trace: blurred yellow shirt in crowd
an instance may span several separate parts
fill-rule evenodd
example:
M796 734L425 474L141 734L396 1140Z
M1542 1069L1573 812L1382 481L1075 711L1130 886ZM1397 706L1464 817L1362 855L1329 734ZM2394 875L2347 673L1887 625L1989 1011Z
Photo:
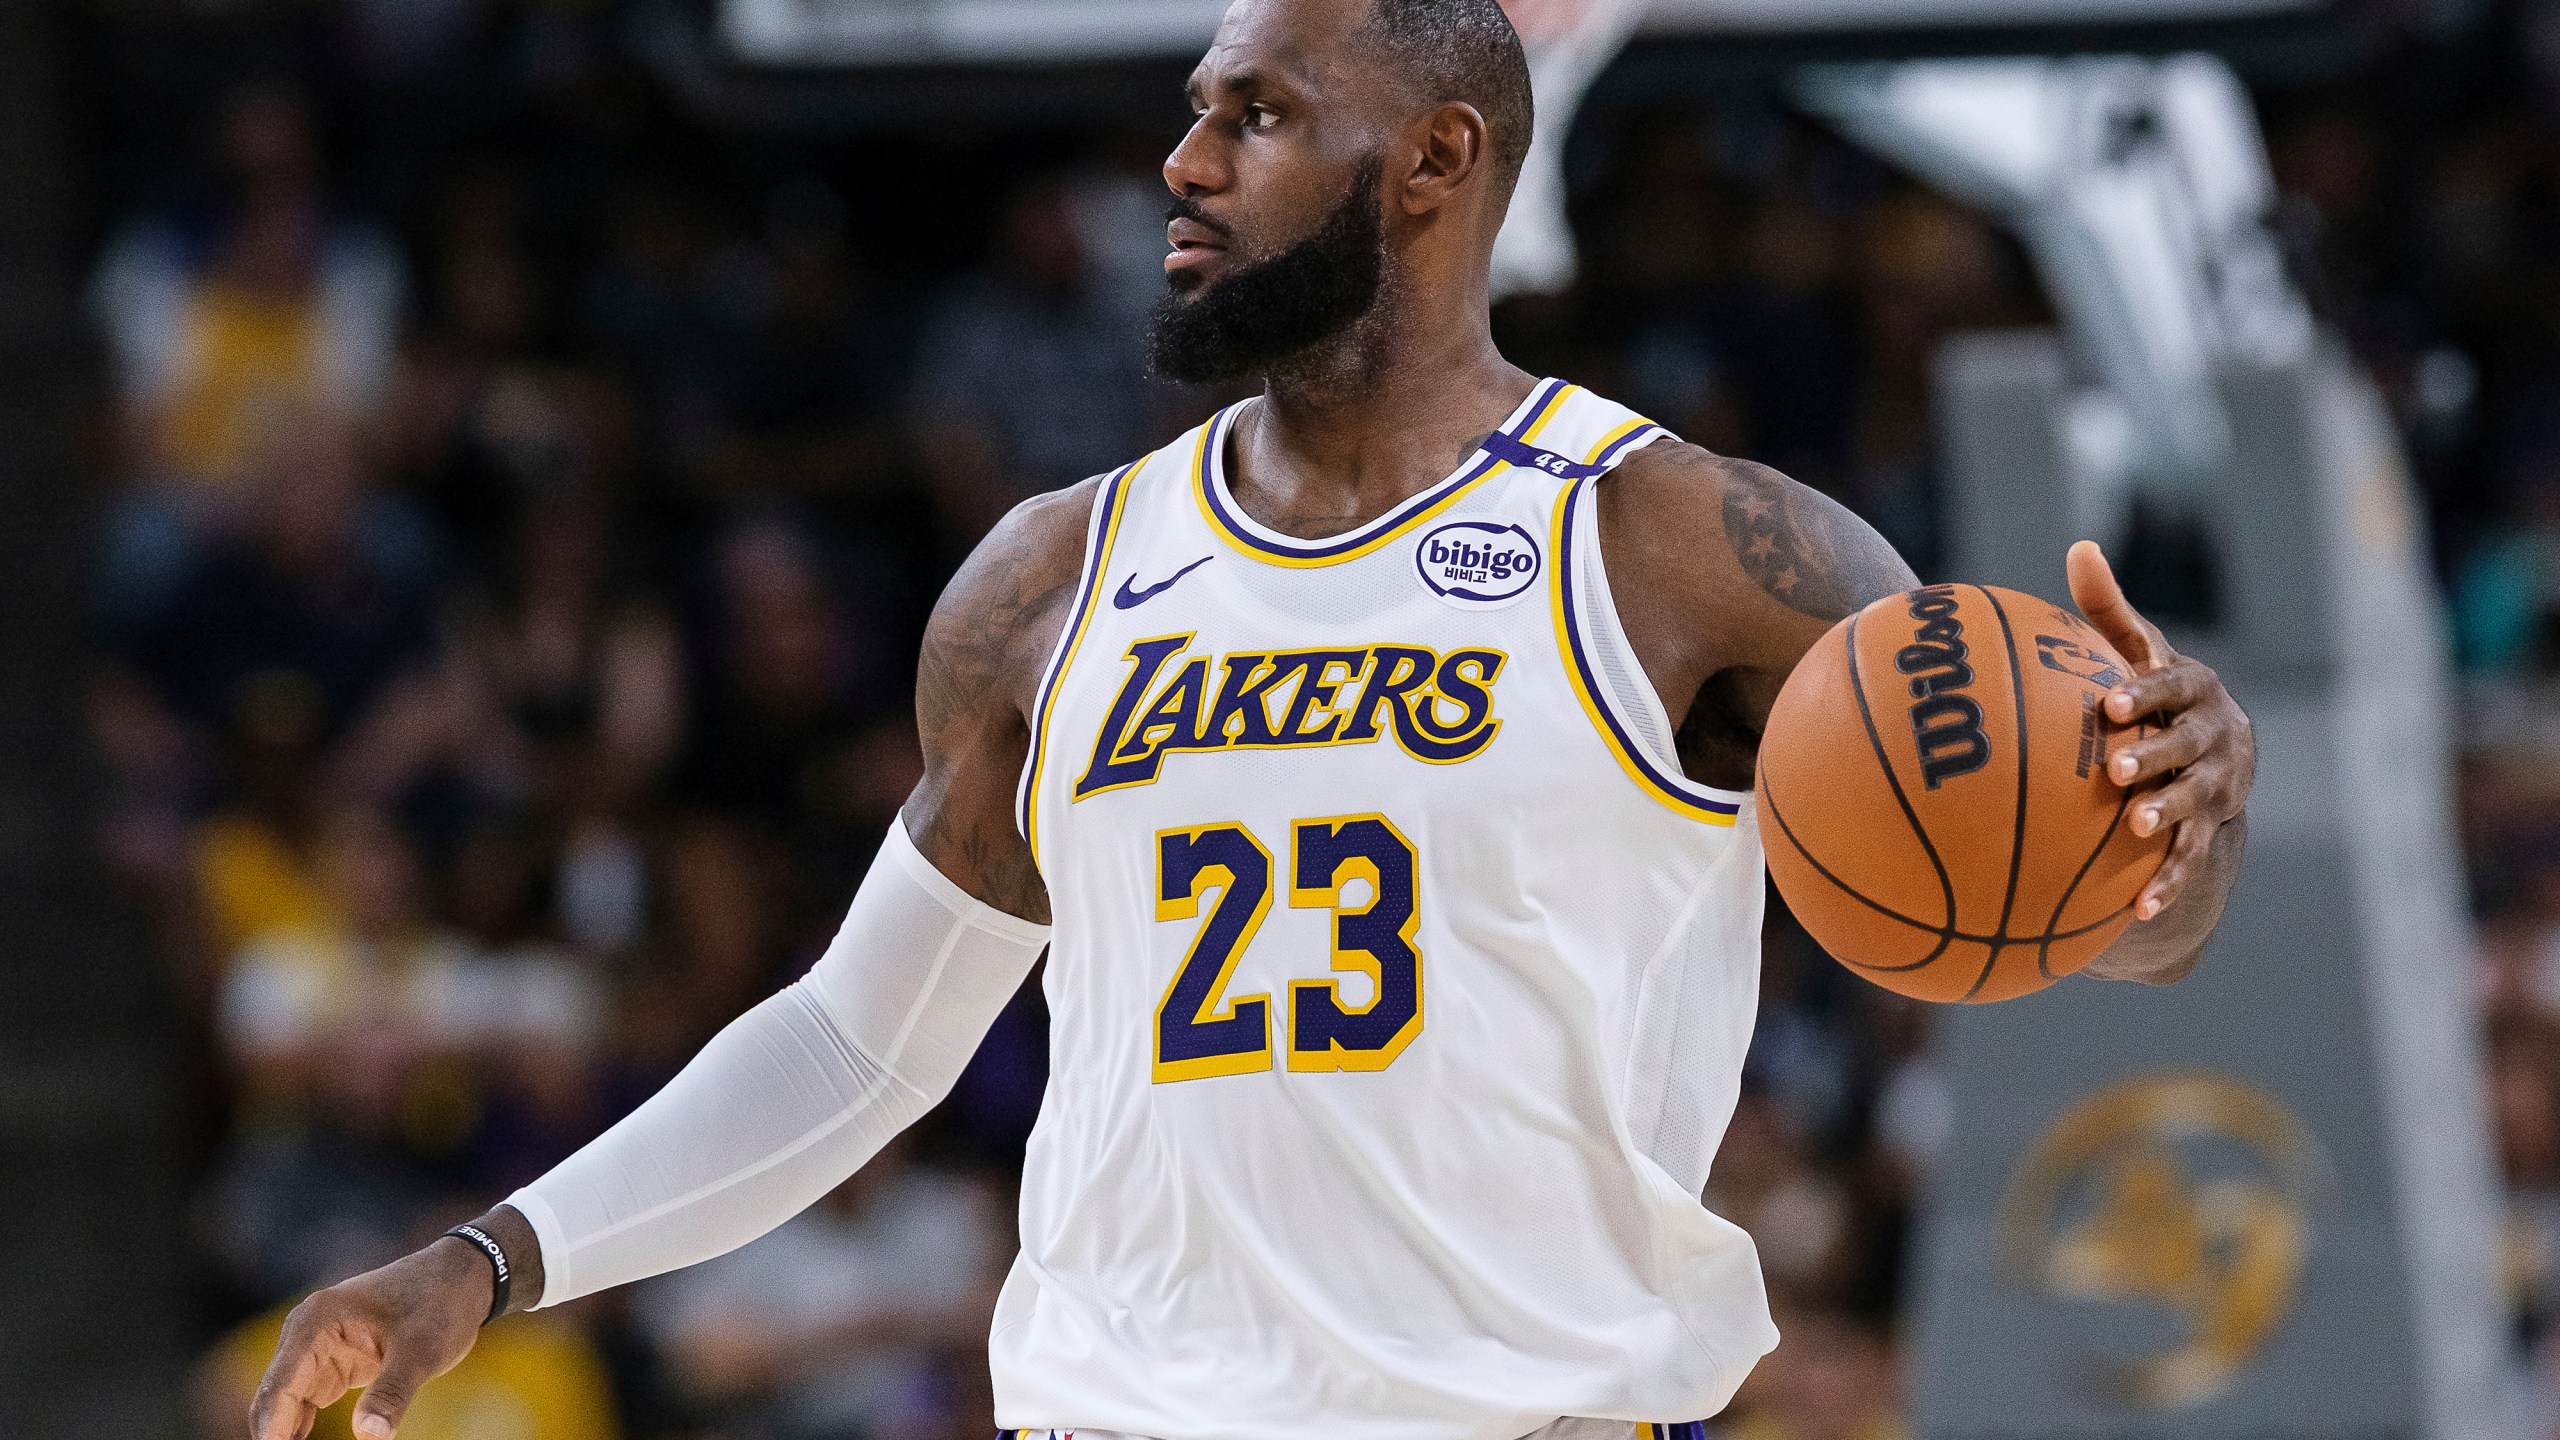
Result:
M198 889L214 954L224 963L252 936L273 931L317 932L337 929L340 923L339 908L306 862L294 854L268 826L249 816L221 815L207 821L198 829L195 860Z
M168 402L161 439L164 455L176 475L203 485L237 487L271 430L294 414L306 411L321 397L321 319L316 305L309 300L264 298L216 282L197 291L183 316L182 366Z
M546 1316L518 1314L487 1327L468 1356L455 1369L424 1387L400 1427L400 1440L619 1440L620 1432L602 1359L580 1330ZM223 1407L236 1404L245 1426L246 1408L281 1336L286 1309L280 1309L243 1324L220 1340L208 1362ZM351 1426L355 1395L351 1394L319 1415L310 1440L353 1440Z

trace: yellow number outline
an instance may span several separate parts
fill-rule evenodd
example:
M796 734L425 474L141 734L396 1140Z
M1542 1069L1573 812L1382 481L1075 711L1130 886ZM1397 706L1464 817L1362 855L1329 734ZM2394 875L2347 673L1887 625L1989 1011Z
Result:
M1373 991L1368 1002L1355 1008L1342 1003L1338 982L1331 979L1291 981L1288 1067L1292 1072L1381 1071L1391 1064L1422 1030L1424 1023L1423 956L1417 937L1421 910L1419 853L1409 838L1383 814L1371 812L1292 821L1291 907L1325 909L1334 913L1329 932L1332 971L1367 975ZM1300 839L1312 828L1332 834L1360 820L1374 820L1404 849L1410 881L1410 903L1396 933L1412 958L1414 1013L1387 1043L1375 1049L1350 1049L1334 1038L1323 1051L1300 1049L1295 1040L1301 995L1324 990L1335 1008L1344 1015L1367 1015L1386 997L1384 958L1371 950L1341 948L1342 919L1370 914L1385 896L1376 860L1365 856L1346 856L1320 884L1305 884ZM1370 901L1356 909L1344 909L1340 893L1351 878L1367 881Z
M1152 1078L1156 1084L1265 1071L1272 1069L1268 992L1230 998L1220 1003L1235 968L1267 916L1272 899L1271 853L1247 827L1235 821L1157 831L1153 846L1160 867L1164 840L1175 836L1194 842L1214 831L1232 831L1261 855L1266 880L1250 914L1245 917L1194 1013L1182 1022L1186 1027L1235 1020L1241 1007L1259 1005L1263 1019L1260 1048L1169 1061L1162 1056L1166 1011L1235 892L1237 877L1229 865L1214 862L1201 867L1191 878L1187 896L1163 898L1159 874L1155 918L1160 922L1200 918L1200 898L1207 889L1217 888L1218 900L1191 940L1155 1011Z

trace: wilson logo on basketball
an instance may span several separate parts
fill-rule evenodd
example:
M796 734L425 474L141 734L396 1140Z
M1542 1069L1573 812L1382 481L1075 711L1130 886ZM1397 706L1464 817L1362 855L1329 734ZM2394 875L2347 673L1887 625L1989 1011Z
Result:
M1946 780L1981 770L1991 757L1980 705L1964 692L1974 681L1953 586L1931 586L1910 592L1908 614L1919 623L1913 641L1896 652L1895 667L1909 679L1908 690L1914 700L1909 716L1926 788L1935 790Z

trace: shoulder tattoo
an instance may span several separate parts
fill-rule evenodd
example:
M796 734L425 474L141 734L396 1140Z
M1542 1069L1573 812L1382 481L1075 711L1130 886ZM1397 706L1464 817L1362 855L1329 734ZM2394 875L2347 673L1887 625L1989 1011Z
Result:
M1759 588L1793 610L1828 622L1842 618L1878 597L1915 586L1917 578L1899 555L1867 524L1838 503L1767 468L1746 462L1718 460L1700 455L1723 470L1722 520L1726 536L1742 569Z
M920 657L917 694L919 721L929 744L944 727L962 722L985 707L1019 702L1049 650L1080 573L1080 547L1070 550L1058 536L1040 534L1019 513L1000 524L971 555L937 604Z

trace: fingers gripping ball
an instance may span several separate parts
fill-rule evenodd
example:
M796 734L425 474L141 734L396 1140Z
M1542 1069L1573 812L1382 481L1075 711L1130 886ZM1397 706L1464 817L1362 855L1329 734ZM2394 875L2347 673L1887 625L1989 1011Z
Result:
M2150 727L2112 723L2101 709L2106 692L2130 673L2122 659L2080 616L2021 592L1970 585L1935 585L1878 600L1833 628L1800 662L1777 699L1764 732L1756 787L1770 871L1795 916L1830 953L1881 986L1930 1001L1995 1001L2033 992L2086 965L2133 920L2132 903L2167 853L2168 832L2138 838L2128 826L2131 792L2106 777L2107 758Z

